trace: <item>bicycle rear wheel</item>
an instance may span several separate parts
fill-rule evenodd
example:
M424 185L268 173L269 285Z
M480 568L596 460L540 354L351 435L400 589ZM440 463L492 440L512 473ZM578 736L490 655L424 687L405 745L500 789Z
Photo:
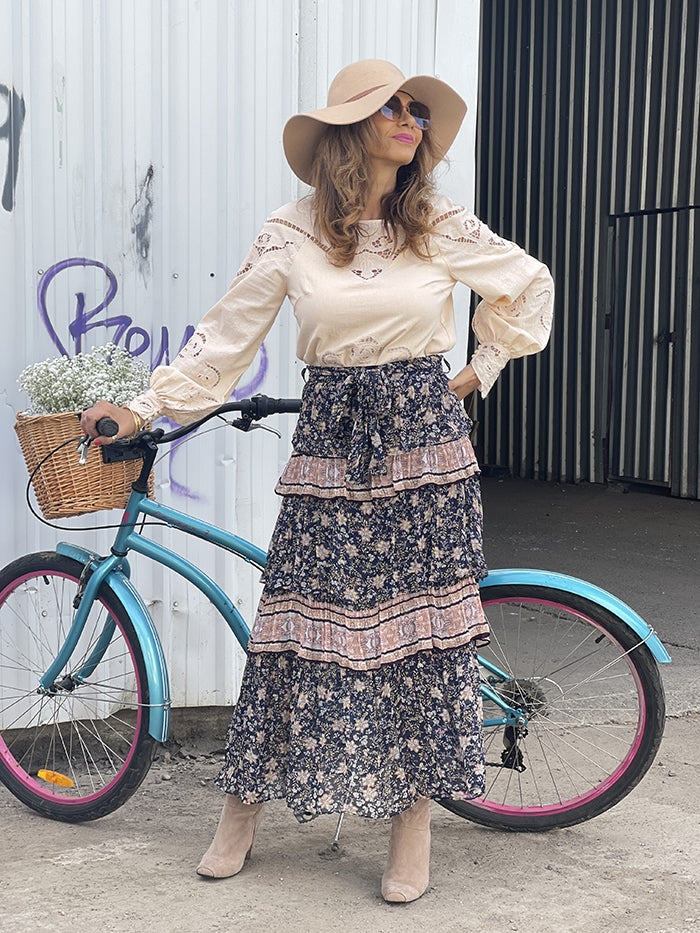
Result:
M24 556L0 571L0 779L18 799L44 816L73 823L98 818L120 807L140 785L152 762L158 743L148 734L149 710L148 687L142 651L124 606L107 586L102 586L72 656L47 692L38 683L63 645L73 619L73 602L84 565L51 551Z
M473 801L440 801L445 808L484 826L514 831L539 831L574 825L599 815L621 800L641 780L655 757L663 733L665 706L662 684L654 658L636 633L611 612L585 598L538 586L503 585L483 589L482 599L491 629L491 643L480 655L507 675L499 677L482 667L483 680L503 700L524 713L525 725L488 725L504 713L493 700L484 699L484 739L487 767L485 796Z

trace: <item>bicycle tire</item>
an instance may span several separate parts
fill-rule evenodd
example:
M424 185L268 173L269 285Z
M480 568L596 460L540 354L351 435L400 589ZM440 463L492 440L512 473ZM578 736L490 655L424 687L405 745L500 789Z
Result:
M487 726L486 722L504 714L492 700L484 700L484 745L486 761L486 795L470 801L440 800L448 810L475 823L500 830L533 832L573 826L599 815L617 803L637 785L652 764L662 738L665 710L664 693L659 671L651 652L636 633L611 611L578 595L533 585L502 585L483 589L482 600L491 628L491 644L480 655L496 663L509 678L499 682L482 667L492 682L488 684L505 700L527 712L528 721L524 735L517 727Z
M145 663L139 642L124 605L105 584L101 586L82 634L66 665L49 692L39 689L39 682L64 642L74 611L72 604L83 569L81 562L54 552L41 552L22 557L0 570L0 780L19 800L43 816L68 822L96 820L123 805L141 784L151 765L158 744L148 732L149 700ZM110 618L108 643L98 650L99 660L90 674L85 666Z

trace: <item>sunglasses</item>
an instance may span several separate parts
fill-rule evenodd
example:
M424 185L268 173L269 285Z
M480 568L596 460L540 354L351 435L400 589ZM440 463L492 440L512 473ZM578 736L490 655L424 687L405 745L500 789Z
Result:
M402 117L404 110L412 117L416 124L421 130L425 130L429 127L431 122L430 113L428 106L417 101L412 100L405 106L397 96L393 96L378 110L385 118L394 122L398 122Z

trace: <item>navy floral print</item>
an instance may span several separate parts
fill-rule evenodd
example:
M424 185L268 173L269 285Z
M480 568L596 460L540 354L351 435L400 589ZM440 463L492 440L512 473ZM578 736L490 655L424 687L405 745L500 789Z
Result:
M420 797L465 799L483 794L484 779L478 670L472 646L460 650L422 652L373 672L359 673L338 665L308 661L289 654L260 654L249 657L247 672L228 735L226 761L217 780L218 786L250 803L282 798L301 821L322 813L350 812L368 818L387 818L408 808Z
M481 510L477 465L469 438L471 423L449 386L439 356L369 367L311 368L293 441L293 455L277 486L283 500L263 577L264 589L249 645L250 654L228 735L226 760L217 780L220 787L250 803L283 797L301 820L323 813L347 811L378 819L403 811L421 797L467 799L483 793L484 779L477 644L488 640L488 627L478 594L478 581L486 572L481 547Z

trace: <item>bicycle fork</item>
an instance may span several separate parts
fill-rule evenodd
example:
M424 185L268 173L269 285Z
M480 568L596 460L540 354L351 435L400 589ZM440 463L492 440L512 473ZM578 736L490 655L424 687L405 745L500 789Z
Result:
M77 606L71 627L58 655L39 681L38 692L51 693L58 689L67 689L87 679L94 670L109 645L115 629L115 623L111 616L107 617L95 646L66 685L57 680L76 646L86 625L92 604L98 601L99 588L106 585L127 612L143 654L148 690L148 732L157 742L165 742L168 738L171 701L166 663L159 637L149 613L142 599L129 580L130 569L127 559L115 556L100 558L82 548L62 541L56 548L57 552L80 562L86 568L84 589L82 577L76 596Z
M79 641L85 627L90 609L106 576L118 565L118 558L112 557L103 560L97 566L92 559L84 567L73 604L75 611L70 629L62 646L56 657L39 681L37 693L51 695L61 690L71 690L86 680L94 671L112 640L116 624L110 615L107 619L102 632L90 655L78 670L58 679L60 673L68 663Z

